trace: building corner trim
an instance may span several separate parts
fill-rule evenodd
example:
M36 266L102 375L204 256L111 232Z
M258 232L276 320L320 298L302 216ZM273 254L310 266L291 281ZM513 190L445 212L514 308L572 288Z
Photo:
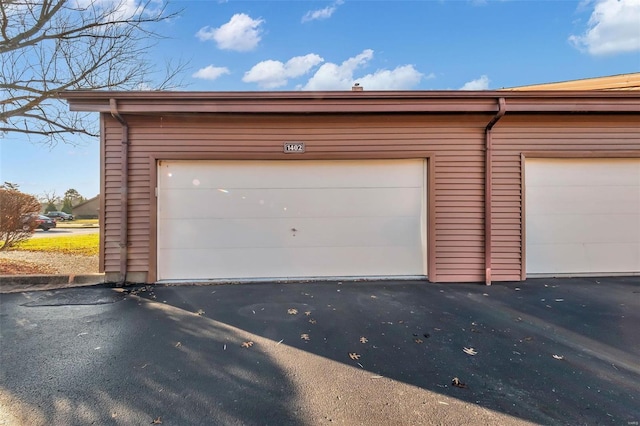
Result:
M119 284L122 286L126 284L128 259L128 172L129 168L128 159L129 135L129 126L118 110L116 98L111 98L109 101L111 115L121 124L122 128L121 151L121 176L120 197L121 207L120 230L120 271L121 279Z

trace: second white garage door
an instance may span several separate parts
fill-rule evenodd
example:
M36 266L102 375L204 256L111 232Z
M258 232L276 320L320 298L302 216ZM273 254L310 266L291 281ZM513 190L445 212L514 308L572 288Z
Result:
M528 275L537 274L549 275L630 274L640 273L640 159L527 159L525 164L526 246L526 270Z
M158 280L373 276L426 276L426 160L367 160L363 161L161 161L158 172Z

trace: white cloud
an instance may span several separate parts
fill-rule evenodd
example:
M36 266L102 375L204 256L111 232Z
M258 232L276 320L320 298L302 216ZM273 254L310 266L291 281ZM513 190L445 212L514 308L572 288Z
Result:
M640 51L640 0L598 0L588 22L586 31L581 35L570 35L569 40L577 49L586 50L589 54L596 55L613 54L627 52Z
M392 70L379 70L374 73L357 78L353 76L359 68L366 65L373 57L373 50L368 49L338 65L333 63L324 63L304 87L299 87L303 90L349 90L356 81L366 90L403 90L415 87L425 76L410 65L399 66ZM425 78L434 78L432 74Z
M343 4L343 0L336 0L332 5L321 9L309 11L303 16L302 21L303 23L309 21L327 19L333 15L339 5Z
M323 58L316 54L307 54L309 55L295 57L290 59L286 64L285 67L288 77L297 77L305 74L309 72L312 68L321 63L325 61Z
M373 58L373 50L367 49L360 54L346 60L340 66L333 63L326 63L321 66L315 74L302 89L305 90L345 90L350 88L354 82L353 73L358 67L364 65Z
M212 65L208 66L200 69L191 76L197 78L208 80L215 80L221 76L225 74L230 74L229 68L224 67L216 67Z
M357 79L358 83L366 90L405 90L413 88L420 82L424 75L416 70L412 65L397 66L394 70L379 70L374 73ZM426 78L433 78L436 76L432 74Z
M460 90L487 90L489 87L490 80L487 75L483 75L479 78L466 83L462 86Z
M296 78L308 73L311 69L325 60L317 54L307 54L309 55L295 57L284 63L274 60L269 60L263 61L253 66L244 76L242 80L247 83L257 83L261 88L272 89L286 85L289 78Z
M249 51L255 48L261 40L261 35L262 31L261 26L265 21L261 19L253 19L246 14L240 13L233 16L230 21L218 28L204 27L199 30L196 35L201 41L214 40L217 44L218 48L226 50L245 51Z

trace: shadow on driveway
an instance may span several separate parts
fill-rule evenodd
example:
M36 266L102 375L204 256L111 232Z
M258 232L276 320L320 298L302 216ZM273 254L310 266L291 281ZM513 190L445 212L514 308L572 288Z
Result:
M90 288L3 295L1 319L2 333L0 392L0 417L8 424L24 425L148 424L201 425L210 424L299 424L299 417L290 411L296 391L280 369L263 353L241 347L247 333L207 320L193 313L129 297L108 288Z
M102 287L3 295L0 317L2 335L0 405L18 423L27 420L31 424L149 424L160 416L163 424L494 424L632 424L640 420L640 332L640 279L634 278L538 280L493 286L394 282L368 282L136 287L123 292ZM452 378L459 378L458 387L452 385Z
M207 317L296 348L385 377L529 421L547 424L632 424L640 419L640 331L640 277L624 278L535 280L493 286L389 282L366 283L257 284L236 286L188 287L155 286L155 298L188 311L204 310ZM451 386L455 377L465 384L464 388ZM288 314L289 309L296 309L298 314Z

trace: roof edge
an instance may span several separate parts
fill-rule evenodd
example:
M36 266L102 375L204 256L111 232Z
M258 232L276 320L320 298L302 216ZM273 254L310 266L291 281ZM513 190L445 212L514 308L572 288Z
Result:
M127 114L192 113L322 113L425 112L473 112L490 113L498 110L498 98L505 98L507 105L507 111L518 112L528 111L579 112L640 112L640 92L626 91L594 91L590 90L570 91L350 91L327 91L221 92L121 91L99 91L75 90L58 93L59 97L69 102L72 111L110 112L109 101L115 99L120 113Z

